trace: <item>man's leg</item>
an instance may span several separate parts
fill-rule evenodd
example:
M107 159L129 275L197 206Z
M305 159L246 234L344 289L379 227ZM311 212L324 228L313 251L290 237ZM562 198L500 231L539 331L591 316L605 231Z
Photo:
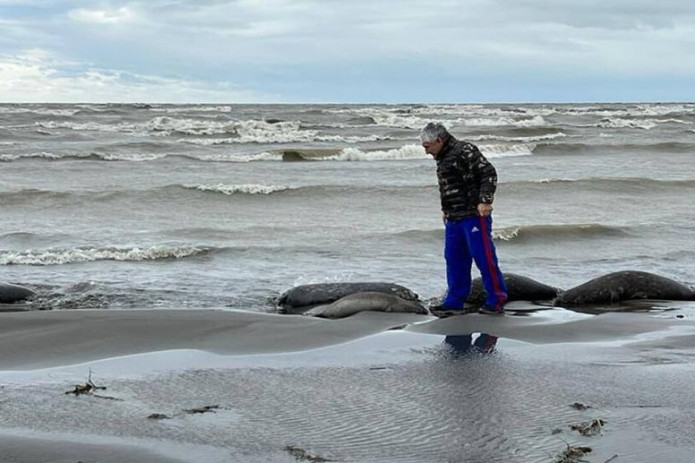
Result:
M442 305L454 309L458 309L462 310L470 292L471 282L472 257L469 251L464 228L464 221L446 221L445 228L445 247L444 254L446 262L448 291Z
M487 293L485 305L500 311L502 311L507 299L507 290L502 273L499 268L498 260L495 247L492 238L492 221L491 217L475 217L477 218L466 219L466 232L471 253L481 274L483 285Z

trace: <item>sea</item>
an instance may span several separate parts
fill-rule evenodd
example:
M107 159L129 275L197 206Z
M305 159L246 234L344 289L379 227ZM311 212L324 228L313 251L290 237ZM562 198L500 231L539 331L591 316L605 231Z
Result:
M441 296L446 289L443 253L443 229L434 162L419 145L418 132L429 121L442 122L458 138L475 143L498 170L499 183L493 213L494 237L502 271L520 274L565 290L610 272L627 269L650 271L695 286L695 103L593 104L306 104L300 105L0 104L0 281L28 286L40 295L29 304L36 309L93 308L115 309L222 308L273 312L277 296L296 285L327 282L384 281L408 286L426 300Z

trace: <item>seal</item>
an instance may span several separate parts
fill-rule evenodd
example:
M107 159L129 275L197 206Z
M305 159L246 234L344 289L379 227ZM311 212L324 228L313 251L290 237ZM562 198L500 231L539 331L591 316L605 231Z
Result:
M557 297L560 291L559 289L518 274L510 273L503 273L505 283L507 287L507 302L516 301L528 301L532 302L545 301L552 301ZM482 284L482 279L479 277L474 279L471 285L471 289L467 303L474 306L482 306L485 300L486 292Z
M6 283L0 283L0 303L6 304L18 302L23 301L35 295L36 293L30 289L22 286Z
M301 314L316 306L329 304L353 293L368 292L378 292L397 296L407 301L418 301L419 297L415 292L403 286L386 282L344 282L342 283L325 283L302 285L293 288L282 294L277 301L280 313L293 314Z
M554 302L554 306L576 306L596 304L610 304L639 299L682 300L694 300L695 294L692 289L681 283L665 277L647 272L627 270L615 272L601 276L561 293Z
M411 313L427 315L428 311L419 301L407 300L395 295L381 292L369 291L364 292L352 293L329 304L317 306L308 310L303 314L311 316L334 319L339 318L344 318L359 312L368 311Z

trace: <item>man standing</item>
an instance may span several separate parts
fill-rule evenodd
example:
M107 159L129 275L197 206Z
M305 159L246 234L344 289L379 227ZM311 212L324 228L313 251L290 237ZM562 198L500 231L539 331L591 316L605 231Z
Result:
M496 170L474 144L458 140L441 124L429 123L421 130L420 139L426 152L434 157L437 165L437 173L445 230L445 254L448 290L445 298L441 304L430 310L436 316L447 316L466 312L463 306L470 293L472 261L478 267L487 296L481 312L491 314L503 314L507 295L507 289L500 269L492 236L492 205L497 183Z

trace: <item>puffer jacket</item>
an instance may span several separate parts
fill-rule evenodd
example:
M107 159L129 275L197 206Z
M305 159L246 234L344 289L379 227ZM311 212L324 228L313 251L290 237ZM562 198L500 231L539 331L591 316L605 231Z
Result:
M478 216L477 206L481 203L493 204L497 183L497 174L495 168L485 157L475 145L468 142L458 140L450 135L444 142L441 150L436 157L438 183L440 192L442 211L447 220L460 220L466 218Z

